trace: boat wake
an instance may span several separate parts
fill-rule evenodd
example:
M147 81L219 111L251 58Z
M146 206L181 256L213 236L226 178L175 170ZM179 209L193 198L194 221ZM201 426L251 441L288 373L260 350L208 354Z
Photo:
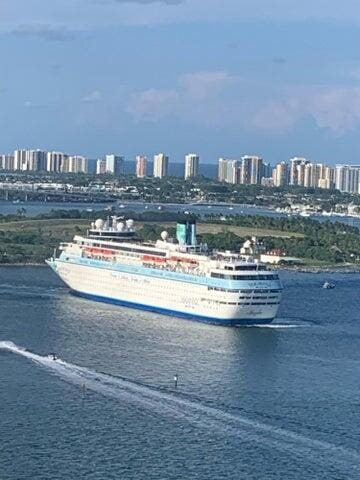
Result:
M255 324L246 326L246 328L257 328L276 329L287 329L302 328L306 327L306 325L294 324L278 324L272 323L274 324Z
M58 358L54 360L52 356L42 356L31 352L9 341L0 341L0 349L22 356L47 369L65 381L80 386L85 385L87 390L130 404L157 415L163 415L174 418L178 421L185 421L199 428L222 435L233 435L245 442L255 443L265 448L273 447L294 457L301 458L305 456L314 463L346 469L348 473L359 468L360 462L360 453L334 444L307 437L289 430L248 418L226 407L220 408L198 398L175 391L149 386L120 377L114 376L69 363Z

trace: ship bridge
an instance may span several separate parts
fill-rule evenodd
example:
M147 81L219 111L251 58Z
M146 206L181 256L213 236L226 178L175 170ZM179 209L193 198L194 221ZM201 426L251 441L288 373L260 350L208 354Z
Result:
M135 242L140 240L136 236L136 232L134 226L134 222L131 218L125 221L118 221L124 219L114 216L105 221L101 219L97 219L96 221L91 223L91 227L86 234L89 239L108 241L121 242Z

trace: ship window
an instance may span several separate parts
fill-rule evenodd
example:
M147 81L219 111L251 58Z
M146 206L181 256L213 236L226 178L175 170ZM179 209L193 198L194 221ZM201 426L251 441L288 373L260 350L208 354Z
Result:
M226 279L224 278L228 277L224 275L219 273L213 272L212 274L211 272L211 277L216 278Z
M257 269L257 266L255 265L243 265L239 266L235 266L235 270L240 271L253 271Z
M257 281L274 280L278 280L279 278L280 277L276 274L266 275L235 275L223 274L215 272L211 272L211 277L229 280L238 281Z
M267 271L268 269L266 266L262 265L237 265L236 267L235 265L235 270L240 271Z
M217 291L225 292L230 293L239 293L239 290L235 289L229 289L217 287L207 287L208 290Z

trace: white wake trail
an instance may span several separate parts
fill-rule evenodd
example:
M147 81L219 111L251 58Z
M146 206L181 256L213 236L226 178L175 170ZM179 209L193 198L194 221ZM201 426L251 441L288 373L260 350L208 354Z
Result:
M85 385L87 389L132 405L136 405L158 415L165 415L180 420L184 420L202 429L216 431L221 434L232 435L236 436L247 442L259 444L265 447L271 446L279 450L300 458L305 455L313 462L349 469L358 469L360 465L360 454L356 451L305 436L288 430L247 418L239 414L224 410L189 397L183 394L148 386L95 371L66 362L60 359L54 360L50 357L35 354L9 341L0 341L0 350L6 350L22 356L51 371L66 381L79 385Z
M244 327L248 328L257 328L276 329L291 329L300 328L304 328L308 325L290 324L255 324L246 326Z

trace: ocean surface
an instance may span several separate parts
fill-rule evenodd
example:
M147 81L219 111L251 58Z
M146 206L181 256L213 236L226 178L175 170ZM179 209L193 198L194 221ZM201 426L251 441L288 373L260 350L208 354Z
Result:
M105 479L170 479L257 479L360 479L360 274L327 274L281 273L285 289L279 317L274 324L266 327L230 328L214 326L89 301L71 296L66 288L47 267L1 267L0 273L0 480ZM320 287L326 279L336 284L335 290L325 290ZM61 359L55 361L47 357L49 352L56 352ZM178 389L173 388L174 374L179 376Z

